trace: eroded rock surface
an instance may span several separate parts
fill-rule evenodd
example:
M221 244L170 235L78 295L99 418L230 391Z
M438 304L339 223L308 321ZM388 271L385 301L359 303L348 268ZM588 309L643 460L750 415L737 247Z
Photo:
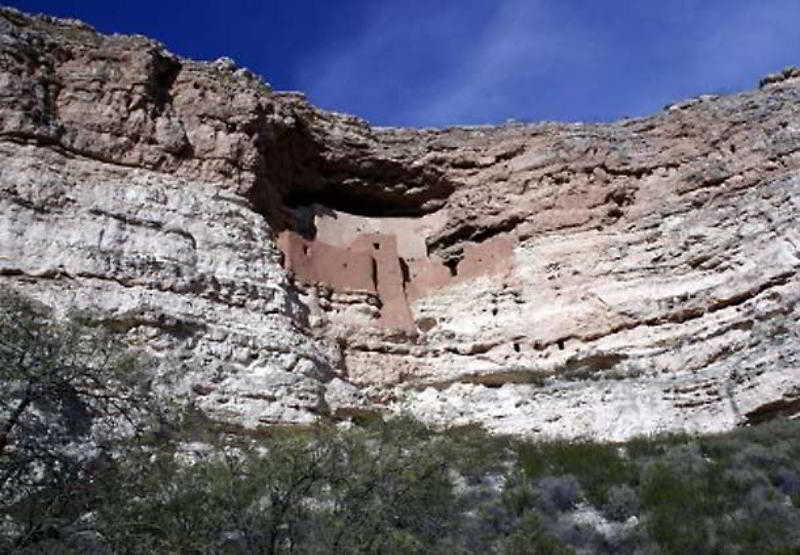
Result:
M228 59L205 63L180 59L146 37L102 36L83 24L2 10L0 18L0 282L62 307L97 307L131 342L162 356L170 387L214 417L249 427L379 411L408 411L433 424L480 422L495 431L620 439L639 433L667 430L713 431L800 411L799 332L800 198L800 74L792 69L764 79L759 90L728 97L704 96L671 106L653 117L601 125L551 123L429 130L374 128L356 117L316 110L301 94L276 92Z

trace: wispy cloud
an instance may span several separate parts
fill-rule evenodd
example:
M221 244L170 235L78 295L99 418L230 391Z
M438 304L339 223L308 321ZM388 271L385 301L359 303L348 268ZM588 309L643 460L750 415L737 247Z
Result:
M357 113L379 124L435 125L494 122L510 119L605 119L644 114L683 97L704 92L736 90L753 86L760 75L791 61L800 62L800 3L795 0L676 0L658 3L595 3L543 0L514 0L487 2L429 0L421 10L419 3L373 2L348 39L310 50L297 66L296 81L321 106Z
M601 53L605 45L593 44L590 48L578 49L571 47L583 38L580 28L559 28L552 14L545 9L547 3L519 0L505 3L485 24L465 57L466 66L448 74L435 94L410 107L401 117L413 121L480 123L504 118L519 117L521 109L541 96L550 84L550 77L566 64L588 64Z
M800 0L661 0L657 1L547 0L367 0L271 2L240 0L188 4L158 0L141 0L137 3L91 2L76 0L5 0L20 8L83 18L106 31L137 32L155 36L183 55L207 60L228 54L280 87L304 90L320 106L361 115L378 125L443 126L462 123L497 123L508 119L604 120L648 114L671 102L701 93L737 91L755 86L760 76L789 64L800 64Z
M500 111L512 118L515 112L509 97L534 76L545 79L555 60L562 56L568 43L564 29L556 28L544 1L515 0L501 3L476 3L477 7L454 7L453 3L433 2L422 12L414 4L376 3L365 20L366 24L354 39L331 49L313 52L300 68L297 79L315 100L325 105L362 105L361 113L384 113L392 122L414 122L435 125L457 122L489 121Z

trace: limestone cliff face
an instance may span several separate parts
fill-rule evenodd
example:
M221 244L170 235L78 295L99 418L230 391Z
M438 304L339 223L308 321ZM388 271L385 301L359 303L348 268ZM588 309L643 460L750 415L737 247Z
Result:
M102 36L83 24L2 10L0 22L0 281L60 307L97 307L132 342L162 357L168 386L215 417L250 427L278 422L306 422L322 415L344 418L365 411L408 411L433 424L480 422L495 431L620 439L639 433L666 430L712 431L800 411L800 285L800 73L791 70L765 79L760 90L727 97L702 97L672 106L652 117L602 125L552 123L429 130L373 128L359 118L317 110L298 93L278 93L229 60L202 63L179 59L146 37Z

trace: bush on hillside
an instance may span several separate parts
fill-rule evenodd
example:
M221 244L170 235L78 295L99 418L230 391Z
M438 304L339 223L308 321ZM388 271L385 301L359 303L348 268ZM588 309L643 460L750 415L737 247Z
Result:
M188 410L167 429L158 426L164 407L149 389L150 363L130 352L85 314L61 320L37 303L6 292L0 299L0 514L0 552L29 553L338 553L792 553L800 549L800 422L780 421L699 438L682 434L637 438L621 444L559 440L528 441L490 436L476 425L435 432L408 418L370 419L345 430L333 424L248 430L212 421L196 410Z
M71 318L59 319L45 306L11 291L1 291L0 296L0 464L0 516L2 523L0 550L18 551L48 538L58 537L76 526L82 515L96 503L93 482L112 461L111 454L117 444L142 432L159 419L160 412L151 391L146 364L142 358L133 355L109 334L92 324L87 314L73 314Z

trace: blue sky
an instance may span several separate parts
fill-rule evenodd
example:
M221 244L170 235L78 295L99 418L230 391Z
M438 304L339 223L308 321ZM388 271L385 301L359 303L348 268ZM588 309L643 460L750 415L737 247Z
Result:
M7 4L26 11L81 18L103 32L138 33L154 37L181 56L203 60L227 56L264 77L276 89L303 90L317 106L362 116L375 125L441 126L523 120L603 121L652 113L668 103L699 94L733 92L756 87L761 76L792 64L800 65L800 0L221 0L215 1L5 0Z

